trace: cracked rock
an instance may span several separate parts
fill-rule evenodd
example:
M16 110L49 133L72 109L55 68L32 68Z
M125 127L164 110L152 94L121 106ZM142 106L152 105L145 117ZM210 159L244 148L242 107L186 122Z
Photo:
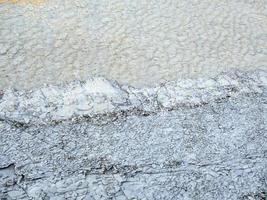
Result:
M120 84L98 77L89 79L82 83L77 81L64 85L49 85L31 90L6 90L0 102L1 113L0 146L1 163L0 174L0 198L5 199L204 199L266 199L267 178L266 96L266 71L256 70L248 72L236 71L225 73L211 79L192 79L171 81L164 84L148 88L135 88ZM59 110L62 114L61 119L57 118ZM86 104L88 109L80 111Z

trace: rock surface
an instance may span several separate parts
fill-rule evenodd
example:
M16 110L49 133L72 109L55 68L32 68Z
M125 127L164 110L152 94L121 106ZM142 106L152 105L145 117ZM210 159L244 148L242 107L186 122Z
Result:
M75 81L67 85L47 86L38 89L23 91L5 90L0 101L1 114L0 129L0 199L7 199L199 199L254 199L261 200L266 199L267 179L267 134L266 130L267 108L267 78L266 71L257 70L246 73L239 71L222 74L212 79L187 79L168 82L163 85L140 89L122 85L99 77L89 79L83 83ZM89 109L79 110L81 105Z
M267 0L259 0L98 0L0 0L0 199L37 199L51 200L69 199L104 200L109 199L124 200L133 199L232 200L265 200L267 196L267 132L266 128L267 110Z

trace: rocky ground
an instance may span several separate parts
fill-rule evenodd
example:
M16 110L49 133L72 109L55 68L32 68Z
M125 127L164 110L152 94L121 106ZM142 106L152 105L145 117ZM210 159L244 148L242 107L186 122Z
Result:
M37 89L24 91L4 90L0 98L0 199L193 199L254 199L261 200L266 199L267 185L267 135L266 130L267 94L266 90L267 80L266 71L257 70L248 72L235 71L223 74L211 79L177 80L149 88L135 88L118 84L99 77L82 82L75 81L66 85L47 86Z
M0 0L0 199L87 199L91 200L110 199L192 199L196 200L223 199L263 200L267 198L267 133L266 128L267 108L267 58L267 0L261 0L100 0Z

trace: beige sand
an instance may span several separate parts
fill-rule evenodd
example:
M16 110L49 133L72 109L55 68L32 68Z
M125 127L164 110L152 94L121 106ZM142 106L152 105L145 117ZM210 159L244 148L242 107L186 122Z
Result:
M22 88L37 87L45 83L59 83L79 79L85 79L89 76L102 75L109 79L117 80L121 83L137 86L150 85L183 77L212 76L222 71L226 71L232 68L246 69L265 68L267 64L267 8L266 1L260 0L253 1L243 0L198 0L162 1L140 0L136 1L128 0L106 0L102 1L82 0L65 1L61 0L31 1L6 1L1 1L0 8L0 89L9 87Z

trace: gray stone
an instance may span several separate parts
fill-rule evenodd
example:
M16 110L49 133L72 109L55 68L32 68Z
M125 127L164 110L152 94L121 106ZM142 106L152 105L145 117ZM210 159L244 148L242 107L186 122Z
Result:
M15 199L204 199L266 199L267 173L266 97L266 72L257 70L246 73L239 71L223 74L211 80L193 80L168 82L163 86L139 89L106 82L111 88L115 88L116 99L121 101L112 102L112 98L105 97L108 93L89 93L93 109L95 96L100 102L102 97L111 105L116 105L116 109L110 111L108 107L102 107L93 119L89 115L92 110L88 109L89 114L66 115L64 120L51 121L54 109L47 107L50 98L54 99L55 107L61 107L63 103L57 100L59 94L63 93L73 95L70 91L74 88L84 87L79 82L71 83L72 87L65 85L53 87L57 92L50 91L55 96L40 101L38 95L40 91L48 88L40 88L33 91L7 91L0 103L2 110L0 136L0 153L2 160L0 172L14 178L13 184L5 184L0 187L0 198ZM48 111L44 118L37 118L30 109L37 104L41 109L38 114ZM22 104L12 110L4 106L9 99ZM26 112L29 120L23 120ZM5 171L12 168L10 175ZM77 106L78 101L70 101ZM85 97L78 95L77 100Z

